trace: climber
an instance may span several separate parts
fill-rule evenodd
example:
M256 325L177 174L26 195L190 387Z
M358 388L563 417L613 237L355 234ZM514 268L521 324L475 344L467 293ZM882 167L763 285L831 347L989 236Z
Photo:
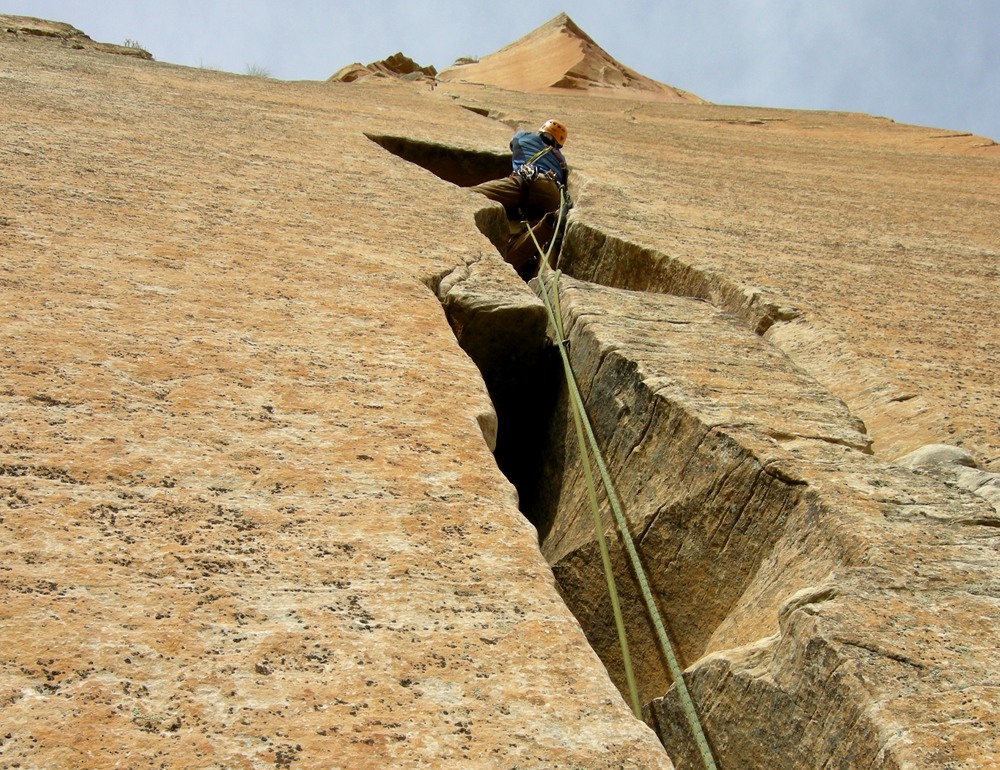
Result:
M537 241L545 248L555 232L556 213L561 205L560 189L566 185L569 170L561 149L567 138L567 128L558 121L549 119L535 132L518 131L510 141L513 170L508 177L483 183L470 189L504 205L508 218L514 221L528 221ZM523 278L530 279L537 270L537 249L530 234L524 232L512 236L505 258Z

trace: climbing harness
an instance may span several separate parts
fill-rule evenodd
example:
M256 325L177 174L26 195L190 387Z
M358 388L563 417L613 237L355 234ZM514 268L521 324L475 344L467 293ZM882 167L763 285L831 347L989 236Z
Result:
M551 145L547 145L535 153L520 166L512 171L510 176L515 177L525 185L539 178L548 179L558 185L563 186L563 182L560 182L552 170L544 171L534 164L535 162L554 150ZM565 162L561 155L557 155L560 165L563 170L565 176L566 171Z
M519 167L511 172L511 176L515 176L523 183L529 183L539 176L544 176L544 172L540 171L533 163L551 151L552 147L548 145L533 155Z
M527 185L537 179L548 179L557 184L551 172L544 172L534 165L527 162L511 173L511 176L516 177L522 185Z
M601 452L570 364L559 304L558 283L560 271L551 266L550 259L565 223L569 200L564 187L560 186L561 204L555 233L546 252L535 240L536 247L541 255L538 277L539 291L557 338L557 345L562 361L572 408L596 531L623 655L626 677L634 715L641 720L641 713L629 656L625 631L606 543L591 470L591 462L587 449L588 443L603 484L622 541L639 585L660 646L666 660L683 709L706 770L716 770L716 764L688 689L676 654L668 636L623 514L619 500Z

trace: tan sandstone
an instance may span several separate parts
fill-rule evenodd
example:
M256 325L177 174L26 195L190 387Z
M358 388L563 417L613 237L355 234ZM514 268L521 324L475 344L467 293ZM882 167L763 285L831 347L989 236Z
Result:
M606 96L680 103L703 103L702 99L690 93L646 77L615 60L604 51L565 14L560 14L547 23L506 47L481 59L464 61L440 72L440 80L490 85L521 92L548 94L574 92L588 96Z
M1000 152L992 140L861 115L715 106L626 79L591 79L609 58L567 18L561 17L490 58L442 73L440 81L373 77L350 82L286 83L172 66L14 31L0 37L4 112L0 372L0 635L0 762L9 767L672 767L697 767L685 725L617 545L613 547L649 727L628 713L604 587L561 397L527 450L542 452L539 473L519 480L520 501L497 467L514 407L534 395L529 376L547 371L542 304L497 255L506 223L496 207L457 187L503 164L509 132L557 116L569 126L574 206L559 266L572 360L720 767L1000 767L996 656L1000 593L1000 515L973 491L890 462L931 443L960 447L981 474L1000 472L997 234ZM560 79L523 80L538 39L558 40Z
M280 83L66 49L42 40L4 37L0 44L4 106L2 447L2 763L24 767L266 767L671 766L651 730L632 717L560 597L511 488L491 459L494 412L475 367L459 348L429 285L456 266L495 253L473 222L482 201L385 152L363 132L397 130L472 144L482 141L483 118L426 92L389 82L343 85Z

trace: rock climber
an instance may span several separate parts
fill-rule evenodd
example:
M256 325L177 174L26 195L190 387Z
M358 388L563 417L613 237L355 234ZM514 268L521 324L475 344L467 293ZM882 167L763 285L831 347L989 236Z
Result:
M554 234L556 221L555 212L559 210L561 203L560 189L566 185L569 169L561 149L568 136L567 128L557 120L549 119L535 132L517 131L510 142L513 170L508 177L483 183L470 189L504 205L508 218L514 221L527 221L539 243L545 248ZM538 269L538 251L529 232L512 236L505 258L524 279L530 279Z

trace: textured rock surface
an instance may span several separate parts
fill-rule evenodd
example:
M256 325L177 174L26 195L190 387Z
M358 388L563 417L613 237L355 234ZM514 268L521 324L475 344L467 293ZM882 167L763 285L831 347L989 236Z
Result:
M152 59L152 55L137 44L123 45L96 42L79 29L65 23L30 17L4 14L0 14L0 31L15 38L34 37L48 38L74 50L89 50L124 55L147 60Z
M893 461L899 466L925 472L937 478L973 492L986 499L1000 512L1000 473L990 473L979 468L973 456L967 451L945 444L930 444Z
M342 68L328 79L333 82L352 82L367 77L380 75L410 79L421 79L425 77L433 78L437 73L433 66L422 67L400 52L389 57L366 65L358 63L351 64Z
M999 148L989 140L862 116L662 102L623 84L532 94L513 70L502 87L378 78L352 83L281 83L108 56L40 36L7 34L0 41L4 111L0 371L0 635L0 749L4 763L43 767L180 766L270 767L495 766L670 767L652 732L632 718L568 609L489 449L502 443L501 400L515 395L541 328L540 305L501 263L489 241L502 241L496 208L442 180L468 184L475 164L496 165L513 130L556 116L569 125L575 207L561 265L580 280L566 295L576 360L674 633L723 767L986 767L997 763L998 518L979 496L885 462L932 442L963 447L986 474L999 470L996 228L1000 206ZM539 488L559 503L543 517L543 496L531 501L566 595L617 680L620 664L603 633L610 626L571 453L557 444ZM691 763L688 742L625 570L619 569L651 721L684 767ZM582 39L556 24L562 76L577 78Z
M653 731L632 717L553 586L551 575L484 438L495 418L480 375L458 345L431 287L456 266L497 255L473 222L481 200L386 152L362 132L406 129L412 136L471 143L481 136L483 118L407 84L282 84L65 49L44 39L0 39L4 110L0 373L0 637L0 753L10 767L336 767L497 766L670 767Z
M991 766L1000 759L999 702L993 677L998 591L996 560L999 519L985 502L880 462L865 453L867 442L843 404L737 320L695 300L606 289L564 279L561 297L575 370L655 593L682 658L692 664L690 681L721 766L738 768ZM620 683L621 665L607 599L592 590L602 580L574 443L562 441L557 424L549 477L557 505L543 547L568 602ZM666 689L667 680L634 584L620 555L619 576L644 701ZM678 767L700 767L676 704L669 695L649 708Z
M876 455L891 459L929 443L951 443L969 450L986 471L1000 470L1000 345L992 329L1000 311L1000 277L995 224L1000 213L1000 146L979 137L944 137L942 132L859 115L672 105L609 106L595 99L577 113L570 99L558 103L569 125L587 125L587 131L567 153L580 172L579 241L569 240L563 267L578 277L625 288L690 294L741 316L850 407L866 423ZM601 150L607 136L628 134L628 150L613 155Z

